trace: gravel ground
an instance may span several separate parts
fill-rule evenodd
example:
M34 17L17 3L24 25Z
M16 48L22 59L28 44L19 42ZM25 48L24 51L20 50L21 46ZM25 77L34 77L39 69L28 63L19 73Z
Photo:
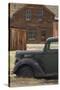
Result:
M50 79L51 80L42 79L28 78L21 78L23 77L19 78L17 77L13 74L12 73L14 67L15 55L15 51L11 51L10 54L10 79L9 77L10 83L9 81L10 87L15 87L26 86L30 86L43 85L54 85L58 84L58 80L54 80Z

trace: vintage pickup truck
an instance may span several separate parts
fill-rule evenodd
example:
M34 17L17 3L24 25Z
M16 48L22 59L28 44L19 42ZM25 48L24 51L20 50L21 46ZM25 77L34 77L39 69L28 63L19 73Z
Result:
M54 78L58 78L58 39L54 37L51 37L47 39L45 45L43 49L43 51L38 50L36 51L26 51L28 50L24 51L18 50L16 52L16 59L14 68L13 73L17 75L15 76L24 77L34 77L39 78L37 77L42 78L48 78L46 77Z

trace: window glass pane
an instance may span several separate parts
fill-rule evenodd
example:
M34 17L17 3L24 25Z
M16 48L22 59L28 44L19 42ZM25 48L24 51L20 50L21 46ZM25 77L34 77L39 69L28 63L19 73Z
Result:
M39 21L42 21L43 15L43 9L42 9L37 12L37 17Z
M34 31L29 31L28 34L28 40L35 40L36 38L36 32Z
M32 14L30 9L28 9L27 11L26 9L25 16L25 17L27 21L31 20Z
M51 42L50 45L50 49L58 49L58 42Z

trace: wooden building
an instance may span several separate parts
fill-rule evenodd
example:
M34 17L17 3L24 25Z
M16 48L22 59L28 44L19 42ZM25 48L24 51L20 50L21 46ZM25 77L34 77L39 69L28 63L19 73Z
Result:
M47 38L56 35L52 32L54 32L53 29L54 17L55 17L54 13L49 10L46 6L42 5L32 5L34 4L30 5L31 4L27 5L26 5L20 9L15 12L10 20L10 32L9 30L10 34L10 49L13 50L21 49L22 50L26 49L26 45L27 43L31 44L29 43L34 44L45 43L45 42Z
M54 37L58 37L58 20L56 18L53 23L53 35Z

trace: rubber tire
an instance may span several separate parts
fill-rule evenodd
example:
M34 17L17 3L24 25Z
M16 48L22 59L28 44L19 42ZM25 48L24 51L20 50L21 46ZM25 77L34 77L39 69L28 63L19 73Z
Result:
M16 74L16 76L21 77L34 77L33 72L31 67L27 66L23 66L19 68Z

